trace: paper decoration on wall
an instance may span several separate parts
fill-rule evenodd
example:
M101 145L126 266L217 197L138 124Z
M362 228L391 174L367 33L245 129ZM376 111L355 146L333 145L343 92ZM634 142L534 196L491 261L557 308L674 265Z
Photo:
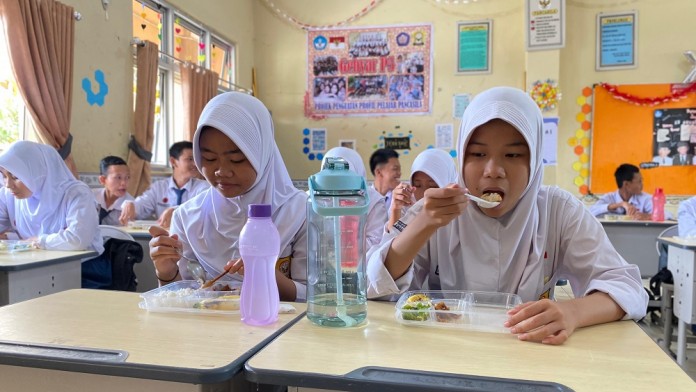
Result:
M282 10L271 1L269 0L265 0L266 6L276 13L276 15L291 23L295 26L304 30L313 29L319 29L336 27L349 24L364 16L376 7L382 0L371 0L369 4L363 8L358 12L345 20L325 25L313 25L302 22Z
M607 91L614 98L638 106L655 106L670 102L677 102L685 98L688 94L696 92L696 83L692 83L687 85L672 85L671 94L660 97L640 97L630 94L618 91L618 86L606 83L599 83L599 85Z
M542 81L539 80L533 83L532 87L529 93L532 98L537 104L542 111L547 111L554 110L561 98L561 94L557 86L556 81L549 79Z
M106 95L108 94L109 90L108 86L105 80L105 76L102 70L98 69L94 73L94 78L98 85L98 90L95 94L92 90L92 84L91 80L87 77L82 79L82 87L86 94L86 99L90 106L96 104L101 107L104 104Z
M415 148L420 146L419 141L413 142L414 135L410 130L406 136L403 132L390 132L382 131L378 138L378 143L373 145L373 149L384 148L391 148L399 151L400 154L404 155L408 155L411 148L411 142ZM398 125L396 129L400 128Z
M589 157L590 135L591 124L590 119L592 109L591 105L592 87L584 87L581 94L575 101L580 108L575 120L579 123L579 127L576 131L574 136L568 139L568 145L573 148L573 152L577 156L577 160L572 163L572 168L577 174L574 179L574 183L578 188L580 194L585 195L589 194L588 180L589 176Z
M302 130L303 140L303 147L302 151L310 161L317 160L322 161L326 147L326 129L313 129L305 128ZM313 149L315 148L323 148L320 152Z

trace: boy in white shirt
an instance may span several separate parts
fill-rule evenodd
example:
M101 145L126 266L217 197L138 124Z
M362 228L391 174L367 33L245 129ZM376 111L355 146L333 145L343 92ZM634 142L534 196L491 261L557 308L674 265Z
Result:
M130 221L136 219L158 219L157 224L162 227L169 227L173 211L180 205L208 188L208 182L197 178L199 174L193 158L193 143L186 141L182 141L173 144L169 150L169 160L173 172L170 178L154 182L149 189L132 201L124 202L119 220L121 224L125 225Z
M115 156L107 156L101 160L99 182L104 188L92 190L98 204L99 218L99 224L117 226L121 225L119 220L123 203L128 200L133 200L133 197L129 194L127 190L130 179L130 171L126 163L122 158Z

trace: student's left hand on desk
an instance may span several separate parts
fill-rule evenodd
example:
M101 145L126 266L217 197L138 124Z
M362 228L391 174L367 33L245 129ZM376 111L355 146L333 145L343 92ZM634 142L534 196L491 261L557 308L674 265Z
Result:
M631 215L631 218L635 220L652 220L652 214L648 213L643 213L636 211L635 213Z
M175 207L171 207L169 208L168 208L162 213L157 222L158 225L164 228L169 228L170 226L172 216L175 209Z
M559 345L566 341L576 328L576 322L570 310L568 302L557 302L546 299L524 303L508 311L509 318L504 324L505 328L510 328L511 332L517 334L519 340L539 342L546 344Z

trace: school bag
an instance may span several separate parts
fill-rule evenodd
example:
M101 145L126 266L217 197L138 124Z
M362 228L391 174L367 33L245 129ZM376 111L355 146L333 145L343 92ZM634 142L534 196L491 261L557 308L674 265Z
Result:
M82 264L82 288L128 291L135 292L137 287L137 279L134 269L134 264L142 262L143 256L143 248L135 241L111 238L106 241L104 246L105 250L100 256L86 261Z

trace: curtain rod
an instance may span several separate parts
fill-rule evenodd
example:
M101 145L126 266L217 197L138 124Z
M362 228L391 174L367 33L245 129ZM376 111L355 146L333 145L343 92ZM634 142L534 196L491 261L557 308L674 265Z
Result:
M243 87L224 79L218 77L219 80L227 84L228 86L251 95L253 92L249 89ZM184 61L161 51L158 51L160 55L179 63L184 66L187 66L187 63L194 65L193 63ZM131 44L136 46L143 47L145 44L143 40L137 37L135 37L131 40Z

